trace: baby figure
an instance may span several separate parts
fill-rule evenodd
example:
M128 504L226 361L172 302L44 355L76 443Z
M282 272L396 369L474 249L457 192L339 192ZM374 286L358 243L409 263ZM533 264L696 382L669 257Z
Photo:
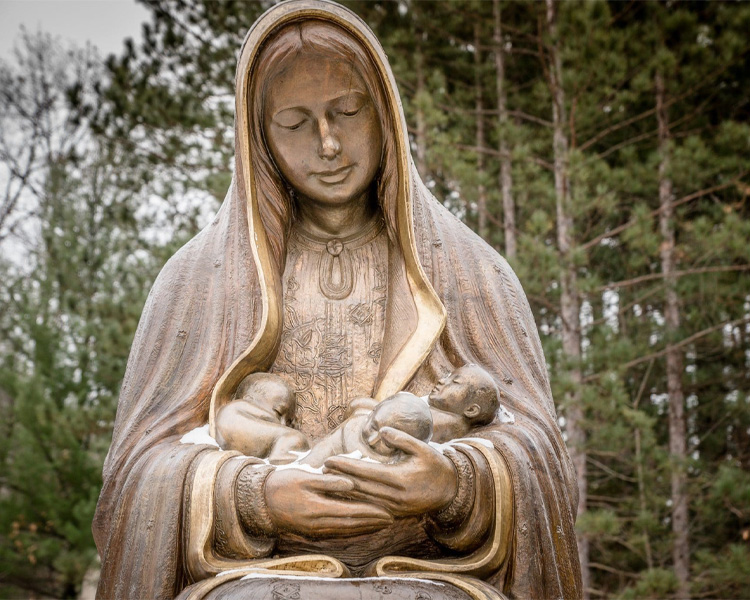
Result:
M489 424L495 417L500 405L499 398L501 394L492 376L482 368L474 364L467 364L441 379L427 397L431 409L433 424L433 441L441 443L465 436L474 428Z
M248 376L240 383L235 393L233 400L219 410L216 417L216 432L217 442L222 449L239 451L248 456L266 459L273 464L282 464L294 461L298 457L292 452L304 452L310 448L308 439L300 432L292 428L296 407L296 397L293 389L280 377L265 373L256 373Z
M425 399L430 406L433 425L432 441L442 443L465 436L474 428L489 424L495 417L500 405L499 400L501 393L491 375L476 364L467 364L441 379ZM356 398L350 405L350 418L365 415L379 405L373 398Z
M361 453L362 457L384 463L398 462L401 458L402 452L388 445L381 437L380 430L384 427L391 427L402 431L426 443L432 438L432 420L430 408L423 399L406 392L401 392L374 405L371 411L360 408L336 429L316 444L308 455L301 459L302 463L317 467L321 467L327 458L340 454L349 454L357 451Z

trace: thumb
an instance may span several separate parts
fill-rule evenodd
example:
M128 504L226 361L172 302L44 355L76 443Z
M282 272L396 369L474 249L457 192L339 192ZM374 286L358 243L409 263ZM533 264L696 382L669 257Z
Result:
M426 444L407 433L391 427L383 427L380 431L383 440L390 446L406 453L406 454L413 455L420 453Z

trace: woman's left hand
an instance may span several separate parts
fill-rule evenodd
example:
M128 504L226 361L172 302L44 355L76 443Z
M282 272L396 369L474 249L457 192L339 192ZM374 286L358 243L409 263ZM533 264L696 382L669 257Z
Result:
M457 474L452 462L436 449L404 432L385 426L380 431L383 439L391 446L404 452L405 458L398 463L384 464L336 456L326 460L324 470L334 474L343 474L354 482L354 490L347 492L346 496L380 505L396 516L416 515L441 510L455 498L458 486Z

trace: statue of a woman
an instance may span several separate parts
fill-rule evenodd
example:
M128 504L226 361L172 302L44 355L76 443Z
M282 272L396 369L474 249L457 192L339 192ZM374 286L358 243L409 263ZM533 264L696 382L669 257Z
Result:
M296 581L316 581L315 585L341 585L351 577L373 576L389 582L440 582L443 596L424 590L424 598L579 597L581 585L573 525L576 502L575 476L556 421L544 360L533 318L518 280L502 258L446 210L427 192L413 165L399 96L385 55L367 25L340 5L316 0L296 0L273 7L252 26L241 52L236 75L236 160L234 181L216 219L168 261L149 295L129 359L93 530L103 563L99 594L101 598L262 597L248 588L262 579L293 587ZM212 439L185 435L208 423L213 434L215 415L244 377L253 372L274 372L295 389L297 400L296 427L315 442L340 424L352 399L367 396L380 400L402 390L425 396L445 374L468 362L483 366L504 390L499 416L459 443L432 446L393 429L382 429L384 440L407 458L393 465L336 457L328 460L323 474L301 469L280 469L216 447ZM312 574L327 581L293 578ZM329 597L348 597L343 587Z

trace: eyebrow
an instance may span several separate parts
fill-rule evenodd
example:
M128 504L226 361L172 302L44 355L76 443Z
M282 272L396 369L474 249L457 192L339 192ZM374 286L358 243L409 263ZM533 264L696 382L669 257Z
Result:
M359 96L365 99L368 97L368 94L355 88L353 88L346 91L342 91L334 95L329 99L324 102L331 103L338 102L351 96ZM292 110L300 111L306 113L311 112L306 108L301 106L291 105L280 108L273 113L274 117L280 113Z

